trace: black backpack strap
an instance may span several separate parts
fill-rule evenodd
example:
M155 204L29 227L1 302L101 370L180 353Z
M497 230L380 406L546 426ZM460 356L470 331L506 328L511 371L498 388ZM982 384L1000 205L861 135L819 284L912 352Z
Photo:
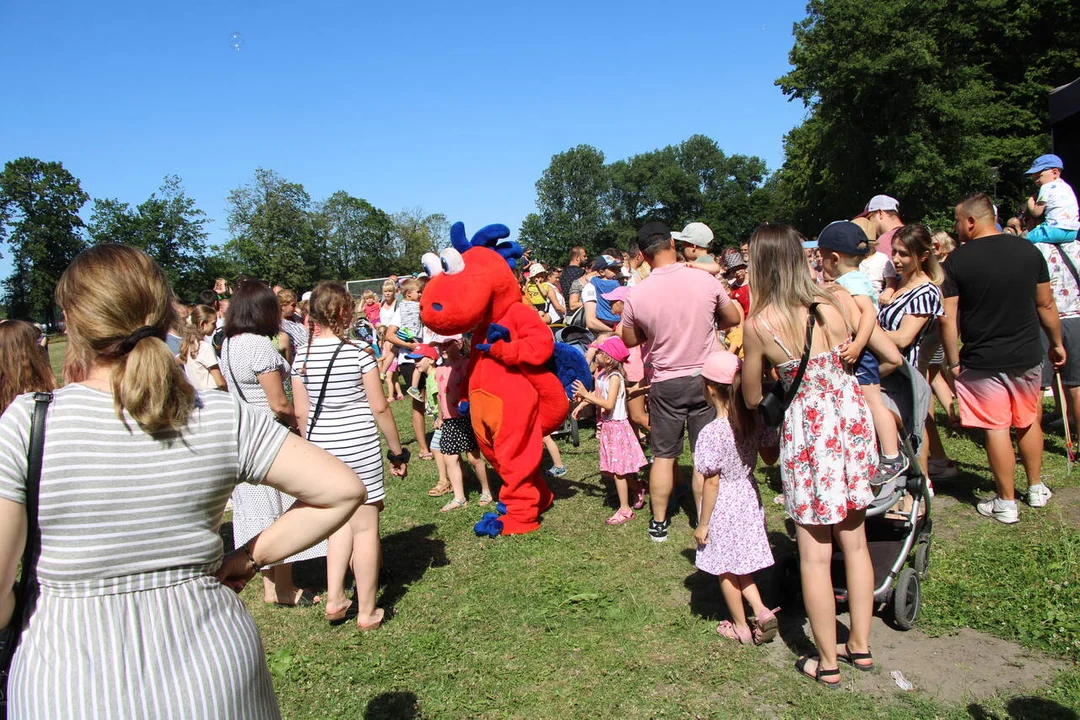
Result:
M811 353L813 333L813 329L815 325L816 314L819 303L812 303L809 308L805 340L805 348L796 374L785 396L783 406L785 411L793 400L801 384Z
M1075 265L1069 257L1061 248L1059 244L1053 244L1052 246L1057 252L1062 261L1071 273L1079 289L1080 287L1080 275Z
M314 411L309 422L307 430L307 436L309 438L321 413L323 406L328 382L334 362L345 344L343 340L334 351L324 374L324 378ZM309 342L308 351L310 357L310 344ZM305 362L305 380L306 378L306 360Z
M6 700L7 677L25 618L37 587L36 574L36 563L40 548L40 531L38 513L41 475L47 411L53 397L49 392L34 393L34 407L29 441L25 496L25 507L27 518L26 540L22 560L21 577L18 588L16 607L10 622L6 640L0 653L0 700Z

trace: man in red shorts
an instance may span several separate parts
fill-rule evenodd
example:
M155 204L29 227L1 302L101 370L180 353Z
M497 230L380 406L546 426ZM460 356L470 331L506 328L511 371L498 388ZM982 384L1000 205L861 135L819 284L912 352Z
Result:
M946 314L942 319L941 333L946 359L956 373L955 390L959 400L961 423L966 427L985 428L989 465L995 479L996 496L977 505L978 512L1006 524L1018 522L1014 485L1015 461L1010 429L1016 427L1017 445L1028 482L1028 503L1035 508L1045 506L1052 493L1040 479L1044 438L1040 423L1042 345L1040 327L1049 338L1049 359L1056 369L1066 361L1057 308L1052 295L1047 265L1041 253L1028 240L997 232L992 201L981 192L962 201L955 208L956 230L962 244L944 263L945 279L942 289ZM960 350L958 337L965 343Z

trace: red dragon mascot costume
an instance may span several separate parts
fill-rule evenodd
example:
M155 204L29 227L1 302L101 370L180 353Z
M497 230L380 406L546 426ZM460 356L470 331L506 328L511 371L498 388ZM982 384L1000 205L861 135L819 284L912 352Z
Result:
M431 278L421 298L421 315L424 325L442 335L473 332L468 374L468 410L480 449L503 481L498 509L506 514L487 513L474 529L478 535L521 534L538 529L540 514L552 505L554 497L541 475L542 438L557 428L568 414L568 399L560 380L547 368L555 347L552 334L533 308L525 305L512 268L522 249L516 242L505 241L510 229L499 224L485 226L469 240L460 221L451 227L452 246L438 255L427 253L423 262Z

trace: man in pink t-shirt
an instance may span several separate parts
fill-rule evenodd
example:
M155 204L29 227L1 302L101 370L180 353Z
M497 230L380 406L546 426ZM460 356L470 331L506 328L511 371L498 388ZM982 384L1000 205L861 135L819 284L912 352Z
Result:
M684 429L688 434L692 450L700 430L714 418L714 411L706 397L700 373L705 360L716 348L716 331L739 323L739 313L717 279L707 272L680 264L670 231L663 223L647 223L638 233L638 246L652 268L651 274L631 289L625 302L618 331L628 347L644 345L643 357L649 384L650 436L654 459L650 475L650 490L653 517L648 532L655 542L666 541L670 524L667 508L674 482L676 461L682 451ZM695 499L699 496L704 479L694 472Z

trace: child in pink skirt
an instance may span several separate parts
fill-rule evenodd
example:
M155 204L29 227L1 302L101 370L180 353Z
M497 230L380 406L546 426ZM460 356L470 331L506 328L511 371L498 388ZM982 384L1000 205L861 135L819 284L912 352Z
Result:
M589 392L579 380L574 387L577 397L582 401L596 406L600 412L597 431L600 449L600 473L613 477L619 501L619 509L605 522L610 525L622 524L636 517L633 509L640 509L644 503L644 486L637 478L638 471L648 464L628 418L626 403L627 394L623 364L629 359L629 351L619 336L611 336L599 343L595 357L597 368L594 392ZM632 509L630 498L632 492L634 498ZM575 408L575 416L583 405Z
M705 477L699 523L693 536L698 544L695 563L700 570L719 576L722 593L732 619L721 622L717 628L718 635L745 644L759 644L772 639L777 633L776 610L770 610L763 603L752 573L775 564L766 530L764 509L753 475L759 453L767 463L775 462L779 453L776 433L765 428L757 413L747 408L742 397L740 359L729 351L714 352L707 358L702 371L707 396L716 408L717 417L700 432L694 450L695 467ZM747 618L743 600L749 603L756 616L752 627Z

